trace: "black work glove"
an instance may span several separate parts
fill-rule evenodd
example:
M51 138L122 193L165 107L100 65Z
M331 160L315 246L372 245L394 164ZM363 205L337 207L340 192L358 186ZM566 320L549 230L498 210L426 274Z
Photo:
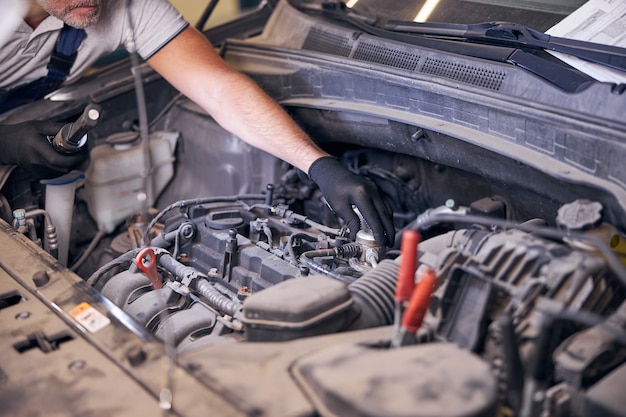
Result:
M391 212L381 197L375 184L369 180L346 169L335 157L328 156L319 158L309 168L309 176L318 186L334 212L345 221L350 233L350 238L354 240L360 227L360 221L352 206L356 206L359 210L373 234L376 243L382 245L392 245L395 238L395 231Z
M70 171L81 163L87 155L85 151L72 155L63 155L54 150L46 136L55 136L64 124L46 121L30 121L12 125L0 125L0 164L7 165L17 165L29 173L36 179L48 179L57 177Z

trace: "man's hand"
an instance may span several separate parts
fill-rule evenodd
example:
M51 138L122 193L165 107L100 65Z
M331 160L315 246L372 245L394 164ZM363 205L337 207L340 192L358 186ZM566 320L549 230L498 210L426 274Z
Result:
M12 125L0 125L0 164L7 165L17 165L38 179L47 179L57 177L70 171L82 162L85 158L86 154L82 152L72 155L63 155L55 151L48 141L47 136L54 136L64 124L46 121L31 121Z
M350 233L350 238L354 240L360 227L360 221L352 206L357 207L373 233L376 243L383 245L393 245L395 236L395 230L393 225L392 214L380 196L376 185L367 179L356 174L343 167L337 159L329 156L318 158L309 168L309 176L319 187L328 202L337 215L345 221Z

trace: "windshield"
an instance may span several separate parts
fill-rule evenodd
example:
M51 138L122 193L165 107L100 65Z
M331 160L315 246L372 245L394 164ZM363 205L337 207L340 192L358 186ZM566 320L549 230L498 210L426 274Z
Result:
M544 31L556 24L583 4L586 0L556 0L544 1L522 0L382 0L349 0L345 3L355 10L374 14L386 19L427 22L465 23L463 24L497 21L506 21L518 23L540 31Z
M207 1L171 0L170 1L185 18L189 22L194 25L202 18L208 6L214 7L214 8L208 19L203 26L201 30L206 30L220 25L229 22L255 10L262 5L263 0L221 0L216 3Z

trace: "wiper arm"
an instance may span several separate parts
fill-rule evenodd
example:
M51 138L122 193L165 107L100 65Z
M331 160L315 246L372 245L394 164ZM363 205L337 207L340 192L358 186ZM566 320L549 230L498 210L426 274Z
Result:
M423 23L399 21L389 21L379 27L385 30L395 32L422 35L434 38L464 40L472 42L495 44L509 47L539 49L564 53L575 56L581 59L599 64L615 69L626 72L626 49L612 46L551 36L544 33L519 24L507 22L490 22L474 24Z
M491 45L483 45L475 43L460 42L456 39L448 39L426 36L417 36L413 33L403 33L399 31L384 29L381 25L381 20L377 15L366 13L349 8L340 0L315 1L305 0L288 0L291 6L305 13L312 13L319 14L350 25L372 35L435 50L444 51L461 55L470 56L501 62L508 62L508 58L515 48L502 46L496 49Z

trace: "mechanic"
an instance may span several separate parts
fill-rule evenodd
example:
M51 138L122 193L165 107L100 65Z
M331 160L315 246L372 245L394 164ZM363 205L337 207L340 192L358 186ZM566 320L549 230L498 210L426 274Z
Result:
M363 215L379 244L394 243L394 230L391 213L372 182L344 168L338 160L321 150L297 125L286 112L250 79L227 65L202 33L190 26L167 0L19 0L32 2L26 16L0 48L0 113L22 104L39 99L64 83L75 81L100 57L122 47L137 52L155 70L176 88L207 111L220 125L251 145L270 153L307 173L319 187L331 207L345 221L353 240L361 224L352 207L356 206ZM0 125L0 164L16 164L38 178L55 177L72 169L81 163L85 155L64 156L54 151L45 137L57 133L62 124L44 121L33 121L12 125ZM134 36L129 36L129 27L133 28Z

